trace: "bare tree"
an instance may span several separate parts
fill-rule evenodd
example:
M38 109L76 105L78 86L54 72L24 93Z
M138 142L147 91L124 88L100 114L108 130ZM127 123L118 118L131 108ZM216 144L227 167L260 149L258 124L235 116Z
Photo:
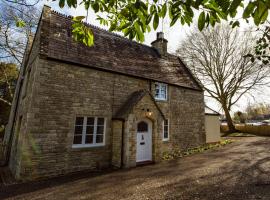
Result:
M19 4L17 5L8 4L3 1L0 5L1 12L0 15L0 61L17 63L19 65L21 64L24 52L28 38L32 36L38 21L39 12L36 7L30 6L23 6ZM18 23L23 23L23 25L18 27Z
M241 33L238 29L232 29L227 25L221 25L214 28L209 28L202 32L195 30L190 33L185 41L182 43L177 51L178 55L185 61L197 77L204 87L205 91L205 95L214 99L220 104L225 114L230 132L236 131L230 113L232 107L244 95L253 91L259 87L266 85L268 80L270 70L269 66L264 65L257 62L252 63L245 55L252 53L254 41L254 39L249 31Z

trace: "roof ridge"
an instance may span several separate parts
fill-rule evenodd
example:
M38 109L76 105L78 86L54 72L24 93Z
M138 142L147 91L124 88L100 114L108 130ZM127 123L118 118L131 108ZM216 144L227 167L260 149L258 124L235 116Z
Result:
M121 35L114 32L111 32L105 29L95 25L91 24L87 22L83 22L86 26L94 28L98 30L112 35L113 36L115 36L128 42L143 46L147 47L152 49L153 47L150 46L145 44L141 43L138 42L127 38ZM75 16L69 15L67 15L59 12L52 9L51 8L51 12L53 12L53 13L63 17L66 18L72 19Z

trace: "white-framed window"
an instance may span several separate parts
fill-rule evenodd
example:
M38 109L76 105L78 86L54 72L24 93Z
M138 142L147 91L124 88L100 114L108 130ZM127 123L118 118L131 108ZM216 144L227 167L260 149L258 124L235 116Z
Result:
M75 127L74 132L73 144L72 147L85 147L104 146L105 144L105 124L106 119L101 117L89 117L83 116L85 117L76 117Z
M155 99L158 100L167 100L167 84L161 83L155 83Z
M163 141L168 141L169 139L169 120L167 119L166 118L163 122Z

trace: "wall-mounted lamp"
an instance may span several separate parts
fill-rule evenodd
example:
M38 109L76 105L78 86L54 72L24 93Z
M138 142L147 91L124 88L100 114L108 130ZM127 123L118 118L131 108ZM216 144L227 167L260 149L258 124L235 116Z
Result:
M146 109L145 113L144 113L146 117L151 117L153 114L154 113L149 110L151 109Z

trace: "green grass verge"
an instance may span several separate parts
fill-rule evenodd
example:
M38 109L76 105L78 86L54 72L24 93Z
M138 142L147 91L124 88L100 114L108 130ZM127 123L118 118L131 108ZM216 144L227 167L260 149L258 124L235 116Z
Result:
M174 150L170 152L164 152L162 158L164 160L171 160L177 158L179 158L190 155L203 152L207 150L212 149L218 148L231 143L233 142L233 140L227 139L225 140L221 140L220 142L213 144L206 144L198 147L192 148L190 148L184 151L177 149Z
M237 132L236 133L232 133L226 136L227 137L255 137L256 135L251 134L247 133Z

